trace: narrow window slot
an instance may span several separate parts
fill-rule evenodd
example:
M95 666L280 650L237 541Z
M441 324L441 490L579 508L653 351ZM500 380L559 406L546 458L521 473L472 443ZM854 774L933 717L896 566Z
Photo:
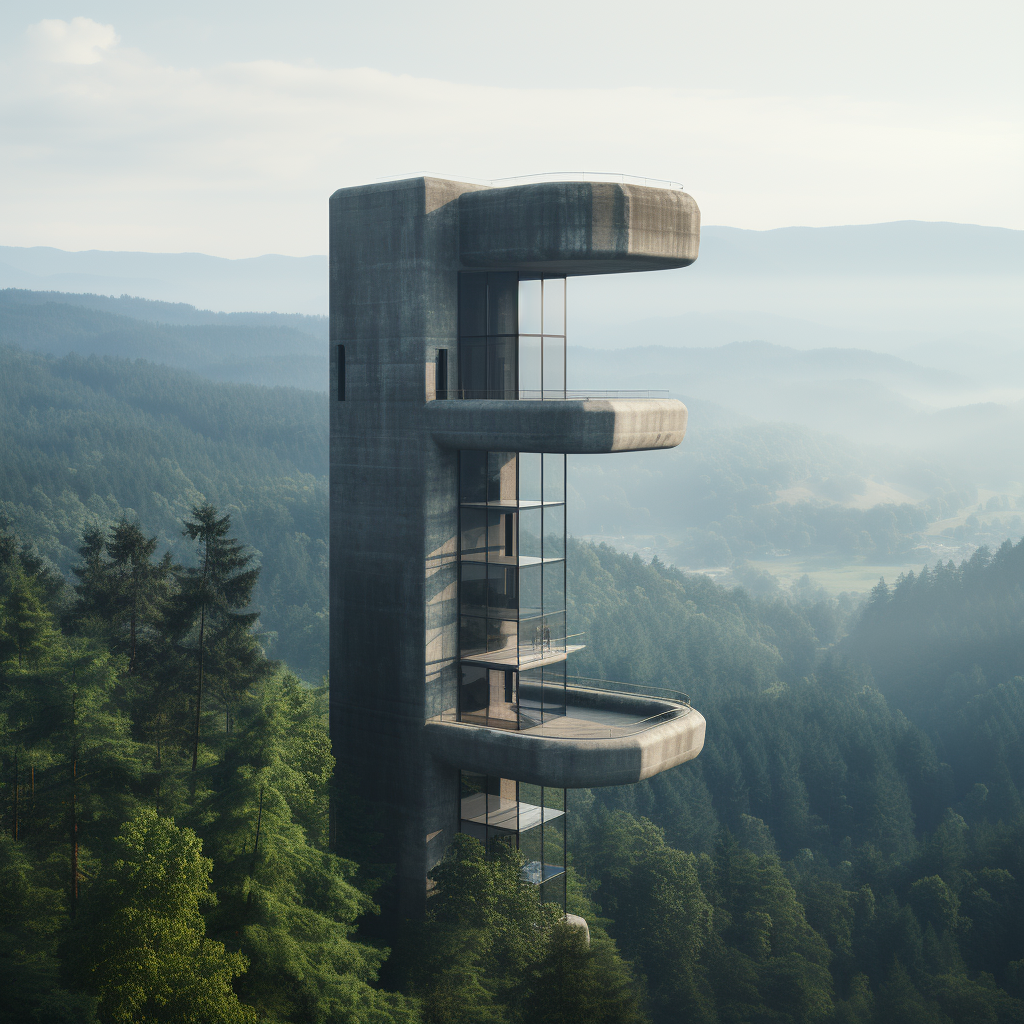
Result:
M505 557L511 557L514 555L514 518L512 514L508 514L504 516L505 522Z
M445 400L448 396L448 349L439 349L437 353L436 362L435 385L435 395L438 400Z
M346 372L345 349L345 345L337 345L337 401L346 401Z

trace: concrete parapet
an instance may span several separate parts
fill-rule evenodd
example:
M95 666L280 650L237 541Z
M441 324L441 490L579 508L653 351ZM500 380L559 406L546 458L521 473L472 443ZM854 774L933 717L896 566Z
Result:
M590 788L633 784L696 757L703 747L706 721L694 708L674 706L666 713L667 702L651 700L651 722L631 732L628 725L618 731L609 728L605 736L574 736L570 727L549 729L547 725L520 732L453 722L441 716L427 721L425 730L428 747L440 762L485 775L509 778L532 784L562 788Z
M462 193L459 199L460 257L465 268L510 269L572 276L682 268L696 261L699 244L700 212L693 198L681 190L637 185L575 181L538 183Z
M597 399L537 401L522 400L451 400L426 403L427 426L440 447L456 450L478 450L578 454L592 454L672 448L678 446L684 438L687 422L687 408L682 402L669 399Z

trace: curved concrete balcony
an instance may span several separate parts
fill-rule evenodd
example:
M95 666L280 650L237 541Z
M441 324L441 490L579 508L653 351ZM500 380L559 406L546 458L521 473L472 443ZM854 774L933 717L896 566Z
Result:
M699 254L700 212L694 199L680 189L618 182L573 181L538 182L463 192L459 198L460 256L464 267L515 270L572 275L600 274L680 268L692 264Z
M665 398L574 398L541 401L510 399L464 399L433 401L426 404L426 421L434 439L441 447L459 450L510 451L564 454L597 454L670 448L678 446L684 438L687 424L687 408L682 402Z
M438 760L464 770L545 786L561 788L587 788L633 784L697 757L704 744L706 722L681 693L677 698L608 690L587 680L587 685L568 686L566 714L531 723L524 714L518 729L509 729L507 722L495 727L455 721L454 710L428 720L425 727L429 749Z

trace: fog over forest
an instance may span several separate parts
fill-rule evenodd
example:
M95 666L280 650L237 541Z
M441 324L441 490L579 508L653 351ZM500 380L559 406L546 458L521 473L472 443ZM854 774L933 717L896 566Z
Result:
M164 1021L398 1024L1017 1024L1024 1016L1024 367L1020 342L1022 232L947 223L755 232L706 227L699 262L678 274L570 281L568 386L583 390L665 390L689 406L689 433L675 451L569 458L567 586L568 631L587 637L573 670L591 679L685 690L708 724L701 756L634 786L571 790L567 798L567 910L588 920L589 943L521 880L519 852L459 836L435 870L426 916L382 949L373 925L392 878L375 810L335 772L328 730L328 425L326 260L0 249L0 1024ZM228 566L212 584L198 567Z
M569 293L568 385L586 391L664 389L691 409L688 438L675 452L570 459L569 532L769 593L790 587L805 575L830 592L866 593L884 569L903 571L933 560L964 557L980 544L994 545L1024 529L1024 465L1018 443L1024 432L1024 294L1024 232L959 224L904 222L853 227L746 230L704 227L699 261L680 273L623 275L608 289L599 277L572 280ZM326 389L326 258L270 256L232 261L198 254L81 253L0 247L0 340L35 352L141 358L197 372L215 381Z

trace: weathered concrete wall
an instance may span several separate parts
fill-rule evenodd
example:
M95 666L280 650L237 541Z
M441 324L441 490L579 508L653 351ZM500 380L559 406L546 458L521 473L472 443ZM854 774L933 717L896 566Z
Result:
M542 401L524 400L459 400L431 403L426 419L434 439L441 446L457 450L486 450L578 454L592 454L672 448L683 441L687 422L687 409L680 401L666 399L590 399Z
M398 861L398 915L415 915L424 900L426 871L450 840L457 825L458 772L433 760L424 745L423 720L455 702L457 642L456 545L457 517L457 452L436 446L423 419L438 347L455 353L457 344L458 195L471 186L431 179L412 180L341 190L332 196L330 206L331 369L332 375L330 500L331 736L340 772L371 801L386 831L387 851ZM336 401L337 344L345 345L347 399Z
M570 736L542 735L542 731L509 732L436 719L427 723L425 730L432 750L437 758L470 771L491 775L501 775L537 785L571 788L588 788L634 784L696 757L703 747L706 725L704 718L693 708L641 731L620 737L580 738Z
M700 211L691 196L679 190L611 183L548 182L466 193L460 200L460 243L462 263L468 268L508 269L574 275L645 271L685 267L698 258Z

